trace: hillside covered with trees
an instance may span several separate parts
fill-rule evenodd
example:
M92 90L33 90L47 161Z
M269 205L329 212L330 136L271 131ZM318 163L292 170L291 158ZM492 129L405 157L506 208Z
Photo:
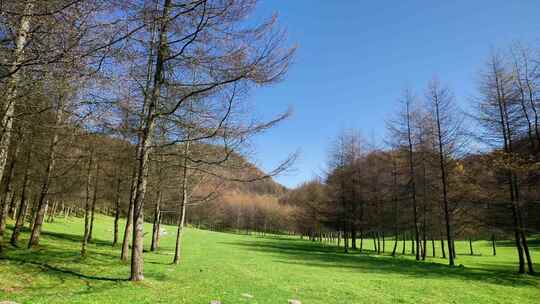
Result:
M297 295L316 303L357 303L369 299L376 303L463 302L524 303L540 297L538 280L540 227L540 48L533 38L523 42L507 41L507 46L486 53L472 82L451 87L445 79L456 78L459 61L445 62L428 83L418 83L417 71L403 68L402 73L378 72L388 66L400 68L393 60L411 60L432 43L425 37L418 46L390 30L415 19L440 13L438 6L429 14L418 8L401 19L400 5L388 3L383 10L365 10L347 18L333 16L331 8L348 15L355 3L314 2L286 13L284 18L260 10L258 0L0 0L0 303L10 298L31 303L55 301L94 302L195 303L277 303L302 304ZM295 64L309 67L291 76L310 83L286 88L294 101L299 95L306 99L298 124L272 139L263 137L294 118L292 107L281 107L284 97L270 90L287 78ZM297 52L298 27L290 31L282 23L297 18L303 21L302 31L328 24L307 39L308 50ZM383 97L391 110L379 123L384 131L367 138L374 113ZM312 165L313 178L290 184L279 178L293 173L299 163ZM378 23L359 28L349 25L389 9L394 13ZM333 139L322 145L330 125L346 125L347 112L355 113L353 126L332 133ZM420 58L419 70L431 65L442 49ZM311 142L300 153L284 147L308 138ZM391 54L372 43L396 39ZM433 31L448 38L455 25ZM393 87L396 78L416 82L403 87ZM261 145L270 148L261 161L257 150ZM317 159L316 149L326 149L326 160ZM378 89L376 96L350 96ZM352 92L343 101L342 89ZM452 14L442 12L447 19L457 19ZM343 46L330 43L339 37Z

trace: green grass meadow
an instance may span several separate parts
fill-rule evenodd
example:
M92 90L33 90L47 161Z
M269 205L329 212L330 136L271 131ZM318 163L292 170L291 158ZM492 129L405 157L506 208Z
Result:
M273 304L286 303L290 299L300 300L303 304L360 303L540 303L540 276L518 275L513 244L510 240L497 242L497 256L492 256L490 242L478 241L474 243L475 255L470 257L467 242L457 242L457 263L464 267L449 268L445 265L447 261L439 258L429 258L424 262L416 262L412 255L393 257L386 255L378 256L370 252L373 241L364 241L365 252L344 254L336 246L289 237L240 235L190 229L185 234L182 265L171 265L174 247L174 227L165 226L168 234L162 238L160 251L153 253L145 253L145 282L129 283L129 264L122 264L119 259L120 247L111 247L112 233L112 219L100 215L96 220L94 230L94 242L90 244L88 257L82 259L79 254L83 224L81 219L58 219L53 223L45 223L40 248L32 250L25 249L28 232L23 233L20 250L10 247L0 259L0 301L10 300L20 303L173 303L206 304L218 299L223 303L262 303ZM535 262L540 262L540 239L530 241ZM386 250L391 251L393 241L387 241ZM150 234L145 237L149 248ZM146 231L151 231L151 225L147 224ZM431 255L431 243L427 253ZM410 253L409 241L406 252ZM535 266L540 272L540 263Z

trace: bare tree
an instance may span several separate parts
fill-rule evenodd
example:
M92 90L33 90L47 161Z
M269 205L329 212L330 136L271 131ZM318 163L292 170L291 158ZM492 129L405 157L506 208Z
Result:
M451 92L439 84L438 80L434 79L429 83L426 95L427 100L430 111L431 119L435 122L435 126L434 130L437 144L440 172L440 180L442 188L442 200L446 233L447 245L450 252L454 251L453 246L451 217L451 213L449 205L449 184L450 160L459 147L459 141L462 134L461 129L461 120L458 116L453 97ZM452 254L449 255L449 265L454 267L454 258Z

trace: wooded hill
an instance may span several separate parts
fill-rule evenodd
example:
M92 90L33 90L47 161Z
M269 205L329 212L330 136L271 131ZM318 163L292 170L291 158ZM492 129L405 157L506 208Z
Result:
M86 201L90 202L93 217L95 211L120 218L127 216L131 192L129 179L132 175L135 164L133 157L136 147L127 141L102 134L86 134L74 135L76 145L71 140L67 146L60 142L55 160L58 164L50 173L48 200L47 218L53 220L53 214L62 214L84 216ZM190 182L191 201L187 208L187 221L199 226L217 229L236 229L237 217L244 217L255 208L266 208L277 209L278 199L288 190L242 156L232 151L225 153L224 148L216 145L195 143L191 145L189 158L193 160L203 161L213 157L208 155L228 155L211 165L193 165L188 178ZM152 222L157 217L169 224L176 224L180 216L182 167L179 161L183 156L182 145L175 145L157 150L150 156L151 163L148 194L146 198L144 215L146 221ZM47 152L36 145L29 144L17 147L17 155L24 155L26 159L10 161L10 169L13 173L10 185L10 195L7 208L8 216L15 218L19 207L28 208L26 216L28 222L32 222L35 215L46 167ZM34 139L27 136L26 140L30 142ZM116 232L123 227L115 227ZM21 205L21 198L26 203Z

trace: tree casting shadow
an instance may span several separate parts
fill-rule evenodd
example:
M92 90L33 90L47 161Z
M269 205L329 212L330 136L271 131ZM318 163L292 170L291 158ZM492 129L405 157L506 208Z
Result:
M365 254L357 251L346 254L334 246L325 246L321 244L307 241L296 241L281 239L277 242L273 238L268 240L221 242L227 245L243 248L248 250L273 254L277 258L276 262L285 264L306 265L311 267L345 269L369 273L394 273L421 278L454 278L464 280L476 280L496 284L518 286L540 286L540 280L536 277L525 275L518 275L515 271L517 266L511 265L500 267L494 267L500 265L485 264L486 267L450 267L444 264L426 261L420 262L399 256L393 257L386 255L376 255L369 251Z
M106 281L119 282L124 281L128 281L128 279L122 278L113 278L98 276L89 275L71 270L69 269L65 269L50 265L46 263L42 263L34 261L19 259L11 257L0 257L0 261L5 260L15 262L22 264L30 264L42 268L46 270L74 276L84 279L93 280Z

